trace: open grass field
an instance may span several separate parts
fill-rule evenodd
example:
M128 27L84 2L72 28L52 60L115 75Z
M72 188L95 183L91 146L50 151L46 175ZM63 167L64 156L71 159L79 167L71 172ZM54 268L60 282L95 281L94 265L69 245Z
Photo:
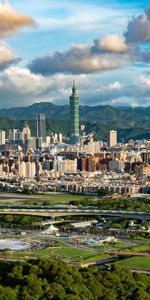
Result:
M134 257L127 259L119 261L114 264L116 264L122 267L132 268L135 269L150 270L150 256L146 256L144 257Z
M84 201L88 200L92 199L92 200L96 199L95 197L91 196L78 195L68 194L53 194L49 195L44 195L40 197L44 198L42 199L48 201L49 203L53 205L58 204L68 204L72 201L77 201L86 200Z
M79 262L80 261L84 262L88 262L92 261L101 260L109 257L109 254L100 254L91 250L88 250L70 246L66 244L60 243L61 244L57 247L49 247L44 249L32 251L20 252L16 252L12 254L12 257L18 258L23 257L40 257L38 258L45 257L59 257L63 259L71 260Z
M28 204L25 202L36 202L39 204L40 204L44 201L45 201L50 205L68 204L72 201L90 200L91 198L92 200L97 199L97 198L93 196L75 195L71 194L59 194L35 195L32 196L28 195L4 193L0 193L0 204L8 203L9 202L13 204L19 204L17 205Z
M66 246L55 250L56 251L51 251L51 253L61 256L63 258L68 258L79 261L79 260L84 259L85 259L94 255L95 255L95 253L91 251L82 249L76 248Z

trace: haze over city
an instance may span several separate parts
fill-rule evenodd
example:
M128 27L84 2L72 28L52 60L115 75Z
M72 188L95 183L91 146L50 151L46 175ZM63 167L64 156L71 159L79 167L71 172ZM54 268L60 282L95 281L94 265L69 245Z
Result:
M60 1L55 2L50 0L43 1L39 0L22 1L12 0L10 1L1 1L0 10L0 108L7 108L17 106L27 106L37 102L52 102L58 104L67 104L73 79L75 79L80 93L80 103L90 105L135 106L149 106L150 80L149 68L150 56L150 4L146 1L124 1L112 0L108 2L94 0Z

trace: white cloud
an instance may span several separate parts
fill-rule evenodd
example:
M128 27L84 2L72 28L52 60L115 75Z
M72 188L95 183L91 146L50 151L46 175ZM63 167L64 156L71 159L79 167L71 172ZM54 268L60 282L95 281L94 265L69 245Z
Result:
M143 88L147 88L150 89L150 76L142 75L141 75L138 80L139 85Z
M20 13L13 10L8 1L5 1L0 4L0 38L4 38L10 36L15 33L21 28L27 26L32 26L34 23L33 19L31 17L23 15Z
M45 78L40 75L36 75L31 73L28 69L24 69L17 67L11 67L7 69L0 73L0 78L2 82L3 80L3 87L10 89L13 89L18 92L22 94L31 93L35 94L39 94L39 93L49 87L49 83Z
M112 99L111 104L111 105L115 106L113 105L118 106L129 106L134 107L138 106L138 102L134 97L122 96L120 97L119 97Z
M112 89L116 90L119 90L123 88L123 84L121 84L121 83L117 81L118 82L115 82L111 84L108 85L108 87L111 91L111 89L114 90Z
M115 35L107 35L103 37L99 42L99 46L102 50L110 52L122 53L127 52L128 48L125 42L125 38L123 37L122 37Z
M103 85L99 86L98 88L94 89L94 93L99 94L103 94L115 91L119 91L119 90L123 89L124 85L121 83L117 81L116 82L110 83Z
M69 97L71 93L72 79L73 79L71 75L57 74L53 76L47 77L45 78L44 76L31 73L28 69L25 69L17 67L10 67L0 72L0 107L6 107L30 105L31 103L38 102L42 102L44 101L64 103L69 101ZM78 84L79 81L81 90L86 87L89 87L89 82L85 75L80 75L74 78Z
M17 56L14 50L9 47L6 43L2 42L0 42L0 69L6 68L8 65L16 61L17 60Z

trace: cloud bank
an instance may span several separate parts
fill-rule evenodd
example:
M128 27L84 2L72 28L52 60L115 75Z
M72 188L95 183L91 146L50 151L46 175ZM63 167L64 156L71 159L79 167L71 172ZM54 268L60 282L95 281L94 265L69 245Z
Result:
M72 80L72 75L56 74L52 76L46 78L41 75L32 73L27 69L20 68L15 66L12 66L0 72L0 108L5 107L12 107L13 102L13 106L19 106L30 105L34 102L45 102L47 101L52 102L56 102L62 104L68 99L71 93L70 84ZM83 75L78 75L76 81L79 81L81 90L84 89L90 85L88 79Z
M74 74L89 74L101 72L103 71L117 69L122 67L122 65L136 62L137 61L150 61L149 56L146 52L142 52L138 46L139 43L150 40L150 3L146 9L142 14L138 16L133 18L128 24L126 33L122 36L114 35L107 35L100 39L96 39L90 44L76 45L72 45L68 51L63 52L59 51L52 53L46 55L42 57L38 57L33 60L28 67L33 73L37 74L41 74L46 76L55 74L59 73Z
M150 40L150 2L144 13L140 15L136 17L135 17L129 22L126 33L125 34L126 42L129 43L137 43Z
M80 74L86 74L115 69L120 67L123 60L128 60L128 56L124 54L128 49L126 45L123 37L113 36L105 36L102 40L94 40L90 46L90 44L76 45L72 45L68 51L64 52L60 52L58 51L52 54L49 54L43 57L36 58L29 66L30 70L34 73L37 73L45 75L60 73L65 72L63 73Z

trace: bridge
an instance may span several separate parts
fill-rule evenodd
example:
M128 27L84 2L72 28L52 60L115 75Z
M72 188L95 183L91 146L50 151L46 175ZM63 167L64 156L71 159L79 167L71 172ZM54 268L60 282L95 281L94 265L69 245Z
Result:
M31 208L22 208L24 207L16 209L15 208L11 209L12 208L6 209L1 209L0 207L0 214L3 215L23 215L38 216L55 218L55 217L76 216L101 216L118 217L130 219L134 219L146 221L150 220L150 212L145 212L125 211L114 211L108 210L88 209L84 208L78 209L71 209L65 208L67 209L61 209L53 207L53 209L44 208L41 209L37 207Z

